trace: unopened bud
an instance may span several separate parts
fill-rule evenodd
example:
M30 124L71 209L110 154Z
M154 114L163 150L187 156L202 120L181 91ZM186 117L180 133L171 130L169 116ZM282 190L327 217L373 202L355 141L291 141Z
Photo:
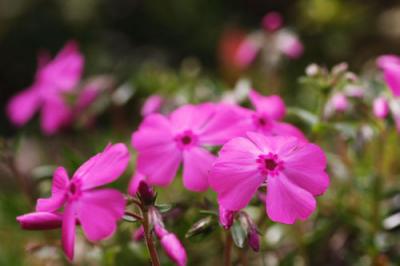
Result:
M170 259L174 262L179 266L185 266L187 263L187 255L185 250L182 244L175 234L169 233L164 236L163 237L160 241L162 247Z
M373 112L376 117L381 119L385 118L388 115L389 111L389 106L388 102L383 96L376 98L373 102Z
M148 185L146 181L143 180L139 182L138 189L138 193L140 197L140 198L145 205L151 205L154 203L155 199L155 194L152 188Z
M250 229L248 235L248 243L251 248L256 252L258 252L260 249L260 238L258 233L256 227L250 227Z

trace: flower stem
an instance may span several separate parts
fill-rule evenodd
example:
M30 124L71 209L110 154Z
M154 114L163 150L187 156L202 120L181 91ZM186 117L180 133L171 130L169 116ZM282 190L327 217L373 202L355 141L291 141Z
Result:
M153 266L160 266L160 264L156 249L154 243L152 234L150 230L149 222L149 218L148 211L146 210L142 210L143 214L143 218L142 223L144 230L145 234L144 235L146 243L148 249L150 254L151 260Z
M231 260L233 240L231 234L231 233L228 229L226 232L225 248L224 251L224 266L231 266L232 264Z

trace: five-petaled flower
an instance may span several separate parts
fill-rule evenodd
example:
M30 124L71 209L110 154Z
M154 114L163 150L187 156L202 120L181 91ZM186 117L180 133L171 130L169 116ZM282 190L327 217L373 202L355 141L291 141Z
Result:
M91 158L86 162L76 171L70 180L64 167L57 168L53 176L52 193L50 198L44 199L39 199L36 206L36 212L17 217L18 221L24 229L38 230L41 229L52 229L62 226L62 246L68 258L72 261L74 254L74 247L76 223L80 224L86 237L93 242L101 240L112 235L116 229L116 222L124 215L125 201L123 194L114 189L94 189L111 182L117 179L125 170L128 164L130 156L127 147L123 144L108 145L103 152L99 153ZM59 212L62 207L64 212Z
M294 137L286 136L266 136L258 133L248 132L245 137L234 138L223 146L210 172L209 182L212 189L217 192L219 204L224 208L234 211L244 208L249 202L260 186L267 185L266 210L271 220L288 224L294 223L297 219L304 220L309 217L316 207L316 201L314 197L323 194L329 185L329 177L325 171L326 165L326 158L323 152L317 145L302 141Z
M41 109L41 127L44 133L49 134L54 134L71 121L73 114L72 110L65 100L65 94L75 91L82 75L83 69L84 59L75 42L69 41L53 60L49 61L46 56L40 56L38 69L35 75L35 81L31 86L18 94L11 99L7 106L7 114L11 121L17 126L21 126L25 124L31 119L38 109Z
M232 138L243 134L243 128L238 125L241 117L234 107L222 104L205 103L200 105L186 105L177 109L168 117L158 114L152 114L146 117L138 129L132 136L132 145L138 151L137 170L145 176L147 181L150 185L165 186L169 185L172 181L176 174L180 164L183 160L183 183L186 188L193 191L205 191L208 187L208 172L215 157L212 153L204 147L208 145L221 145Z

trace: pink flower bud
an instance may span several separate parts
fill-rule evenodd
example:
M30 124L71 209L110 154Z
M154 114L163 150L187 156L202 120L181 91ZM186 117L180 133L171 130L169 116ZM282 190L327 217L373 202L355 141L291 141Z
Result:
M170 233L164 228L164 227L162 223L161 224L159 223L155 223L154 225L154 229L156 236L160 239L161 239L168 234Z
M275 31L282 27L283 21L282 16L277 12L269 12L263 17L262 21L262 25L265 30L271 32Z
M33 212L35 213L30 213L23 215L17 217L17 220L20 224L23 229L28 230L46 230L60 228L62 223L62 217L61 215L49 212Z
M248 235L248 242L249 246L254 250L252 251L258 252L260 249L260 238L255 226L251 226Z
M335 110L339 112L343 112L349 109L349 103L347 98L344 94L340 93L337 93L333 95L330 101L331 104L334 109Z
M148 185L146 181L142 180L139 182L138 189L138 193L143 203L147 205L152 205L154 202L155 198L155 194L152 188Z
M232 225L234 220L234 216L235 212L226 209L221 206L219 208L219 221L222 226L225 230L228 230Z
M373 100L373 112L376 117L382 119L386 117L388 115L389 111L389 105L387 101L384 97L379 97Z
M133 240L138 241L140 241L144 239L144 230L143 226L141 226L136 230L135 230L132 237L133 237Z
M172 261L176 263L179 266L183 266L187 264L187 255L185 250L182 244L175 234L170 233L166 235L161 239L161 245L166 253Z

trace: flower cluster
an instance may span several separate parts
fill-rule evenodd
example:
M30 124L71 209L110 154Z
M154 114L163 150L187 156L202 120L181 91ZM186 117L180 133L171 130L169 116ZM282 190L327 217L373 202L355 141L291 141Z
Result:
M231 226L236 217L245 228L249 244L257 252L260 246L257 230L254 222L243 210L260 188L266 192L265 202L267 216L273 221L288 224L307 219L316 209L316 197L324 193L329 185L329 178L326 172L326 158L321 148L309 142L301 130L283 120L286 114L286 107L281 97L277 95L264 96L252 89L247 96L254 108L246 108L235 104L217 103L186 104L167 114L158 113L163 100L160 96L155 95L148 100L142 110L143 120L131 138L132 147L137 151L136 171L129 185L127 197L115 189L94 189L116 180L127 168L130 156L128 149L124 144L108 145L102 153L97 154L81 166L70 179L65 169L61 167L54 172L51 198L37 200L36 212L23 215L16 218L24 229L52 229L62 227L62 246L68 258L73 259L76 226L80 225L87 239L94 242L107 238L115 232L118 221L125 215L131 215L142 222L143 227L135 235L138 239L142 233L148 241L154 233L169 257L179 265L186 265L186 252L176 236L166 230L161 215L155 206L155 195L151 186L166 187L172 183L182 165L183 186L190 191L203 192L210 188L216 192L221 212L220 219L222 225L226 230ZM74 89L81 75L83 60L71 42L53 61L39 68L37 81L32 88L11 100L9 107L11 120L23 124L32 116L34 109L43 105L44 128L46 133L55 133L70 117L71 110L65 102L64 93ZM140 200L133 200L141 210L142 216L126 211L126 198L136 197ZM63 107L57 108L63 113L53 112L47 113L48 108L56 103ZM29 107L24 114L19 113L20 100ZM269 24L272 18L266 18L264 23ZM279 23L275 22L270 27L275 29Z

